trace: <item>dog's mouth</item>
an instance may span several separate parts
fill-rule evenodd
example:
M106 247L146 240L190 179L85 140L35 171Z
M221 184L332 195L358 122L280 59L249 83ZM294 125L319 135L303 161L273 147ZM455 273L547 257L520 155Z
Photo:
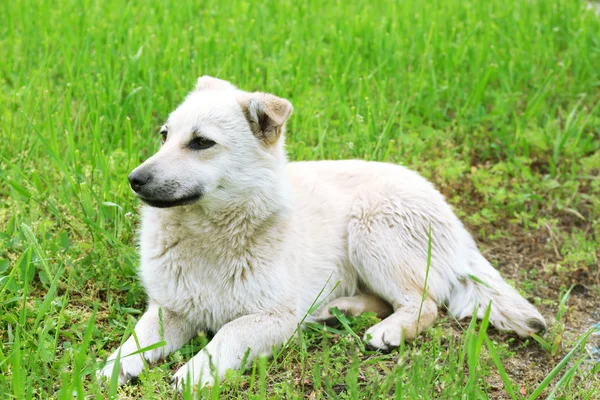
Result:
M177 199L167 199L169 200L161 199L156 199L144 197L138 194L138 197L145 203L152 207L161 208L169 208L179 206L189 205L197 201L202 197L201 193L191 195Z

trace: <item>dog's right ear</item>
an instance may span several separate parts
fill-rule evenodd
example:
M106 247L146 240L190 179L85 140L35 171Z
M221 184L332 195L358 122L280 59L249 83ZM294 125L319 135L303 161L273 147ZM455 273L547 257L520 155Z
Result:
M217 90L229 90L236 89L236 87L227 81L216 78L209 76L205 75L198 78L196 86L196 90L199 91L208 89Z
M253 133L259 139L266 145L272 145L276 143L284 130L285 123L293 111L293 106L289 101L271 94L257 92L253 93L241 92L238 95L238 100Z

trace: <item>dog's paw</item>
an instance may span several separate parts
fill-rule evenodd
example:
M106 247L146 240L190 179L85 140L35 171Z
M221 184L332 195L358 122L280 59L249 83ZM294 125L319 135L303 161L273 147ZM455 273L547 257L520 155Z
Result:
M214 379L210 367L209 359L205 354L201 352L193 358L176 372L171 381L173 388L181 393L187 385L198 390L204 387L211 386L214 384Z
M119 385L123 385L135 378L142 372L144 365L143 361L140 356L132 356L120 359L118 367L119 368L118 381ZM97 372L98 379L102 382L110 382L112 378L113 372L117 366L115 357L111 356L107 361L105 366Z
M387 352L399 347L402 340L402 328L398 326L394 326L393 324L385 324L385 320L368 329L365 334L364 339L370 349Z

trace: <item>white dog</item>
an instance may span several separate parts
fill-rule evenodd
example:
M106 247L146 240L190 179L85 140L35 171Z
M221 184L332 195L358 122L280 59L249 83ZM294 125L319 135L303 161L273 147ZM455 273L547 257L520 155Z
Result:
M397 165L358 161L333 161L288 163L284 147L284 126L293 109L289 101L270 94L243 92L224 80L203 76L184 102L171 114L160 132L164 143L161 149L129 175L130 185L146 206L142 210L140 275L149 297L149 307L124 345L111 356L99 375L110 377L120 353L119 383L123 384L141 373L145 361L154 362L179 349L202 329L217 332L211 342L175 374L175 383L212 385L214 376L223 377L226 370L240 368L243 360L266 354L289 339L314 303L328 299L307 321L330 320L329 309L334 306L351 315L374 310L383 320L367 330L365 338L369 346L385 350L399 345L403 339L412 340L436 320L439 305L445 305L458 319L474 314L481 319L491 301L490 321L495 327L525 336L545 329L545 321L538 311L510 286L480 253L474 241L437 190L419 174ZM138 355L127 355L165 339L166 345Z

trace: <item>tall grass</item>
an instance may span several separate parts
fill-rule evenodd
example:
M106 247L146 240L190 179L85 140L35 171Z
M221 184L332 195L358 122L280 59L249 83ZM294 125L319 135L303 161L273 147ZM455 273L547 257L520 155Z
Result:
M103 390L94 377L98 360L128 332L144 306L144 293L136 278L135 230L138 225L137 206L125 178L129 171L158 148L157 127L193 86L197 77L206 73L228 79L243 89L271 91L292 101L295 111L288 128L288 148L291 160L357 158L409 164L438 183L456 205L485 210L468 216L469 223L483 228L509 218L524 229L536 228L546 216L565 211L593 221L600 215L598 179L600 137L600 21L581 1L548 0L314 1L164 1L80 0L39 1L17 0L0 2L0 199L0 392L4 398L79 398L116 396L116 386ZM471 323L465 334L456 338L441 324L394 355L365 354L348 329L359 331L373 320L366 316L337 331L308 328L274 365L260 360L244 375L233 373L213 397L316 396L350 398L386 397L395 391L397 398L485 397L489 387L485 377L499 374L511 399L523 396L512 381L517 377L501 365L507 350L486 335L487 321ZM527 393L582 397L598 395L598 386L575 383L594 380L578 340L566 359ZM162 398L173 395L169 385L170 372L200 347L198 340L142 376L138 385L118 390L119 397ZM589 233L577 231L578 244L565 248L563 274L579 265L594 267L593 235L600 229L596 224ZM477 197L459 196L473 186Z

